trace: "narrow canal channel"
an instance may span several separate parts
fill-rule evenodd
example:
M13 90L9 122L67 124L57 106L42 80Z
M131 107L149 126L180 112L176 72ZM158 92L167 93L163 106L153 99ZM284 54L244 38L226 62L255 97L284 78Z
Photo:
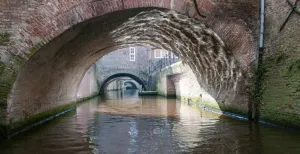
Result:
M196 109L182 104L177 99L169 99L161 97L141 97L137 96L137 91L131 90L119 92L109 92L101 98L94 98L78 105L76 110L53 120L30 131L22 134L0 144L0 154L82 154L91 153L100 154L104 153L113 154L133 153L142 154L159 154L188 153L246 154L268 153L266 154L300 153L300 132L267 126L251 125L246 121L241 121L229 118L205 111Z

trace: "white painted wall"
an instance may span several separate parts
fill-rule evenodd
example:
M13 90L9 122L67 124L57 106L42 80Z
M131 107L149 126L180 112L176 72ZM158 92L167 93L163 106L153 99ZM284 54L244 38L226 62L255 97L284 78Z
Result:
M216 103L218 102L202 88L201 87L198 82L196 77L191 69L188 65L183 64L179 62L177 63L165 68L160 72L156 75L157 82L157 86L156 87L159 94L162 95L167 96L168 92L168 89L171 90L173 89L169 87L167 81L170 80L174 83L176 91L176 96L180 98L194 98L201 99L203 102Z

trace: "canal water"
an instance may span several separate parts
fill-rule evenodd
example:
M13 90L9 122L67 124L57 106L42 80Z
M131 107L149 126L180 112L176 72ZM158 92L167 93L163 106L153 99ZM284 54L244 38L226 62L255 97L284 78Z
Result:
M77 109L31 130L4 142L0 146L0 154L87 154L91 153L100 154L163 154L186 153L200 153L207 154L211 153L222 154L257 154L261 153L272 154L300 154L300 132L267 126L252 125L246 121L241 121L229 118L199 109L192 108L186 105L182 104L176 99L169 99L154 96L150 97L141 97L137 96L137 91L127 91L118 92L109 92L101 98L94 98L78 105Z

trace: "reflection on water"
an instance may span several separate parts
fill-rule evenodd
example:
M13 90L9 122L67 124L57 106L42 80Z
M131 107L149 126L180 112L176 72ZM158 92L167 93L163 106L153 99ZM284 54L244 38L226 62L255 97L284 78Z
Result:
M47 123L28 132L4 142L0 146L0 153L30 154L37 153L45 154L85 153L139 153L144 154L153 153L157 154L178 153L222 153L226 154L231 153L241 154L248 153L266 153L270 154L279 153L300 153L300 133L296 131L286 130L264 126L252 125L247 122L227 118L205 111L193 109L185 105L180 104L177 100L158 97L137 97L137 91L120 91L118 92L110 92L100 98L91 99L85 103L78 105L77 110Z

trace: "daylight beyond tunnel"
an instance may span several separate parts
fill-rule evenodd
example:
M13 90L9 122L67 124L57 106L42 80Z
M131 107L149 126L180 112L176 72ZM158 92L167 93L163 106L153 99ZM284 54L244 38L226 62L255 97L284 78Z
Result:
M212 30L198 21L192 19L184 15L168 10L159 10L151 8L142 10L136 9L111 13L82 23L70 29L46 45L33 56L29 60L18 76L9 99L9 105L8 109L10 122L14 122L40 112L76 101L76 93L84 74L91 65L97 60L106 54L117 49L131 46L146 45L171 51L182 59L182 61L190 66L197 78L199 84L213 97L218 101L238 107L247 110L247 106L248 100L244 89L247 87L246 68L249 66L241 65L243 57L235 58L241 55L234 55L227 44Z

